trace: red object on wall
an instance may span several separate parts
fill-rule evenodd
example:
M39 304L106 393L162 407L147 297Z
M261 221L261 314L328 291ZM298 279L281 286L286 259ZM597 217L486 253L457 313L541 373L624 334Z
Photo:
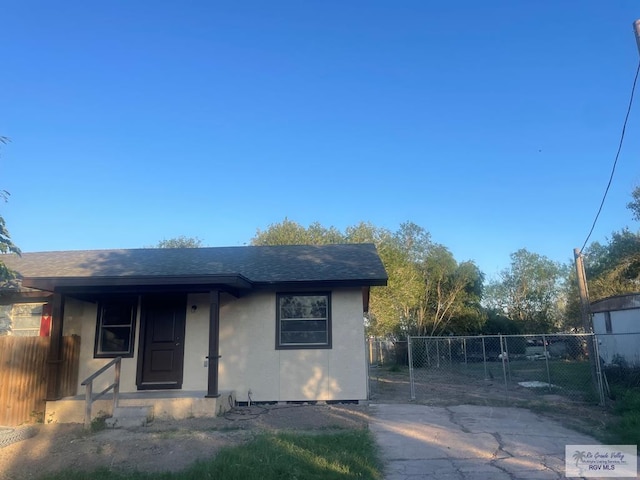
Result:
M51 326L52 305L49 302L43 305L41 320L40 331L39 336L46 337L50 336Z

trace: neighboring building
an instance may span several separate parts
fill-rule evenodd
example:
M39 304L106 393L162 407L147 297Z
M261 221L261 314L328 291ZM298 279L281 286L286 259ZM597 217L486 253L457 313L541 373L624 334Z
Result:
M625 363L629 366L640 366L640 293L635 293L610 297L591 303L591 311L593 315L593 324L594 332L597 336L600 353L600 357L604 360L605 364L614 364Z
M220 390L233 391L238 401L303 401L364 400L367 396L367 373L363 315L368 309L369 287L386 285L387 274L373 244L343 244L319 246L261 246L206 248L108 250L23 253L21 257L6 255L1 259L18 274L24 294L7 292L0 296L0 303L29 303L35 292L51 306L51 378L56 378L55 361L61 336L78 335L81 340L77 395L84 392L79 383L115 357L123 356L120 392L179 390L217 397ZM47 386L49 401L60 397L56 381ZM32 314L29 324L35 333L37 314ZM109 385L106 379L93 390L99 391Z
M50 331L50 304L41 302L33 303L16 303L4 304L0 303L0 335L27 336L48 336Z

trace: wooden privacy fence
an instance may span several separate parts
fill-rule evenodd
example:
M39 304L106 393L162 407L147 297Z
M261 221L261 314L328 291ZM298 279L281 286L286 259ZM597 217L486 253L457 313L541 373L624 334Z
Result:
M44 420L45 400L47 385L46 374L50 337L25 337L3 336L0 339L0 425L15 426L24 423ZM80 336L64 336L61 351L61 366L60 379L62 396L70 396L76 394L79 364Z

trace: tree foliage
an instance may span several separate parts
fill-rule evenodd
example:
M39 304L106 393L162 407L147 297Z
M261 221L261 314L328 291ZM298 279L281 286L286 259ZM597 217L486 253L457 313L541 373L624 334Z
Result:
M12 241L4 219L1 215L0 217L0 253L4 254L11 253L19 255L22 254L20 250ZM7 282L15 278L15 273L8 268L2 260L0 260L0 282ZM0 190L0 199L6 203L10 194L5 190ZM0 136L0 144L7 144L9 141L8 137Z
M636 186L632 192L632 201L627 204L627 208L631 210L633 214L633 219L639 221L640 221L640 186Z
M504 315L504 313L491 309L486 310L487 319L481 327L480 333L488 335L502 334L505 335L516 335L522 333L519 324Z
M628 227L618 232L613 233L608 243L603 245L595 241L588 249L585 260L585 270L587 275L590 298L593 301L610 296L630 293L634 293L640 290L640 234L631 232Z
M485 319L480 303L482 298L484 275L472 261L457 263L452 254L443 245L435 245L424 261L425 296L424 300L426 321L423 327L419 329L420 334L436 335L448 332L453 333L469 333L476 330L481 326Z
M258 229L255 236L250 242L254 245L316 245L342 243L346 241L344 237L335 227L325 228L317 222L312 224L307 228L286 218L280 223L270 225L265 231Z
M198 248L203 246L203 241L197 237L192 237L181 236L168 239L164 239L158 242L155 248Z
M487 287L485 300L490 309L503 314L517 323L518 329L526 333L541 333L555 330L561 327L561 311L559 307L561 287L566 271L562 265L538 254L532 253L525 249L521 249L511 254L511 265L500 273L500 278L489 283Z

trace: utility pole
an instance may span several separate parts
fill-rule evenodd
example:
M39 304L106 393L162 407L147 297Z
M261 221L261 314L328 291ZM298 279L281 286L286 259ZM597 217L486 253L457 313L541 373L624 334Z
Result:
M587 343L588 353L591 365L591 375L593 388L598 392L600 399L600 404L604 406L604 397L599 373L600 369L599 360L594 343L596 341L592 327L590 307L586 277L582 254L579 248L574 248L574 255L577 278L580 301L581 318L584 331L588 334Z
M640 19L639 19L634 22L634 29L636 40L637 46L640 54Z
M578 248L574 248L574 255L577 278L580 301L581 321L585 333L592 333L592 327L590 317L590 308L586 278L584 267L583 258L581 252Z

